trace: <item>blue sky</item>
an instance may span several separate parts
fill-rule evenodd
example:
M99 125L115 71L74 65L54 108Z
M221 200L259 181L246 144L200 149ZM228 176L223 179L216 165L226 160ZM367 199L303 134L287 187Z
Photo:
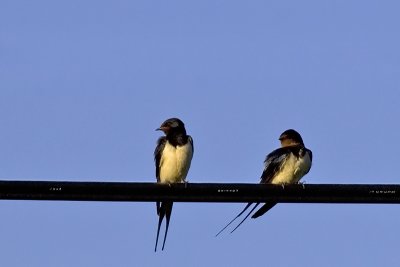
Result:
M314 153L313 170L303 179L308 183L398 183L400 92L400 72L399 3L395 1L82 1L18 1L2 0L0 6L0 180L112 181L155 182L152 153L160 133L154 131L165 119L177 116L183 120L195 143L195 152L188 178L189 182L235 182L258 183L265 155L279 146L277 138L285 129L294 128L301 133L306 144ZM243 204L176 203L174 208L165 252L153 253L157 220L154 203L63 202L1 201L0 248L3 266L322 266L393 266L399 262L398 245L399 206L389 205L280 204L260 219L248 221L232 235L226 234L214 239L214 234L242 208Z

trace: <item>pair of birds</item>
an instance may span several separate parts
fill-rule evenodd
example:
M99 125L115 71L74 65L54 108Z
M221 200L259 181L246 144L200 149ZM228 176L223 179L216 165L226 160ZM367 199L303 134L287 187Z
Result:
M190 166L194 151L193 140L187 133L183 122L177 118L170 118L163 122L161 126L157 129L163 131L165 135L159 138L157 144L154 154L157 182L169 184L185 182ZM287 184L298 183L301 178L310 171L312 160L312 151L306 148L300 134L292 128L283 132L280 136L281 147L268 154L264 162L265 166L262 174L260 183L283 184ZM162 250L164 249L166 239L173 205L171 201L156 202L159 219L156 239L155 250L157 250L160 229L164 216L166 219L166 226L163 243ZM245 212L250 207L255 204L251 210L239 224L233 229L231 233L237 229L261 203L248 203L243 210L220 231L217 236ZM278 203L273 202L266 203L252 215L252 218L259 218Z

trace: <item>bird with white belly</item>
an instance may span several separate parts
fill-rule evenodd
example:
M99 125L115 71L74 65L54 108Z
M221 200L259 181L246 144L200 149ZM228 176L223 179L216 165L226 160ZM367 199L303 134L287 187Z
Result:
M268 154L264 162L265 166L262 174L260 183L281 184L283 185L288 184L298 183L302 177L308 173L311 168L312 162L312 151L306 148L300 134L296 130L290 129L285 131L280 135L279 139L281 143L281 147ZM258 210L252 215L252 218L258 218L264 214L277 204L276 202L267 202ZM243 210L220 231L216 234L216 237L245 212L253 203L248 203ZM250 215L258 206L261 203L255 203L255 205L245 217L231 232L235 231Z
M177 118L166 119L157 130L163 131L165 135L158 139L156 148L154 152L154 157L156 168L156 174L157 182L164 184L182 183L186 182L186 177L188 173L193 155L194 150L193 145L193 139L187 133L183 122ZM173 205L173 201L156 202L157 209L157 213L159 217L155 248L157 252L157 247L160 229L164 216L166 219L166 228L163 243L162 250L164 250L165 243L168 231L171 214Z

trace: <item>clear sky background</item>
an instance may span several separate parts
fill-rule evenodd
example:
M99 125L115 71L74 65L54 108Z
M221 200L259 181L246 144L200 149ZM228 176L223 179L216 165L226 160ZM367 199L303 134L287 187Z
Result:
M304 179L306 183L399 183L400 47L400 3L396 1L184 1L32 1L4 0L0 3L0 180L108 181L153 182L155 178L153 151L160 132L153 131L166 119L177 116L185 122L188 133L194 137L195 152L188 178L190 182L233 182L258 183L266 154L279 146L278 137L285 129L294 128L301 133L306 144L314 153L313 168ZM155 203L67 202L0 201L1 266L62 266L393 266L399 263L400 205L280 204L260 219L247 221L237 232L214 237L215 233L243 208L244 204L175 203L165 252L153 253L157 220Z

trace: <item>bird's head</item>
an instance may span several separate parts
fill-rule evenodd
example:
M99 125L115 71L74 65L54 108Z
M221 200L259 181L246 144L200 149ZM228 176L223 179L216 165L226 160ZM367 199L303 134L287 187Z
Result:
M186 132L184 124L180 119L176 118L170 118L163 122L160 127L156 129L162 131L167 135L170 133L185 133L186 135Z
M304 146L304 144L301 135L296 131L292 129L288 129L281 134L279 138L282 147L297 145L301 145Z

